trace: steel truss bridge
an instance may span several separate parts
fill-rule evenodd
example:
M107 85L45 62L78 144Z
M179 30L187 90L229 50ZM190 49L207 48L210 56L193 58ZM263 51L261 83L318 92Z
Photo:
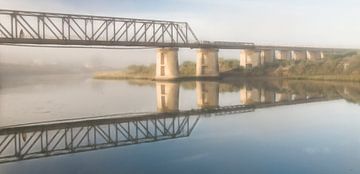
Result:
M182 22L159 20L155 20L128 18L112 17L84 15L26 11L8 10L0 9L0 44L11 45L27 44L36 45L79 46L110 46L167 47L190 48L207 48L230 49L254 49L263 50L269 49L292 50L311 50L334 51L358 51L355 49L321 48L311 47L276 46L262 45L258 45L248 42L200 41L195 34L187 22Z
M165 47L208 48L220 48L224 49L255 48L254 43L242 42L217 42L199 41L197 37L187 22L183 22L156 20L111 17L54 13L7 10L0 10L0 44L23 44L46 45L96 46L129 46L152 47Z
M195 127L198 123L201 116L209 116L213 115L218 116L252 112L257 108L265 108L277 106L299 104L326 101L335 99L319 98L303 99L299 100L273 103L261 103L253 105L238 105L183 111L168 113L140 113L107 115L95 117L35 123L2 127L0 129L0 163L4 163L39 158L90 151L115 147L160 141L186 137L190 136Z

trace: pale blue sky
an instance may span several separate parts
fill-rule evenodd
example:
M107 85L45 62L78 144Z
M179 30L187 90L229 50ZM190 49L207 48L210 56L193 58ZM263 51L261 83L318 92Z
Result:
M349 47L360 48L360 1L358 0L76 0L0 0L0 7L4 9L10 9L44 11L71 13L80 13L113 16L187 21L200 39L205 40L246 41L261 44L288 45L330 47Z

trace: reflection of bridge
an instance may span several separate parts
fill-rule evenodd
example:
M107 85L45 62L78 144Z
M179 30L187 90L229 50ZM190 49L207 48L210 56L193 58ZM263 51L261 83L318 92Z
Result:
M286 105L325 101L329 99L323 98L315 98L305 99L271 103L260 103L249 105L220 106L209 107L206 105L203 109L199 109L183 111L176 111L161 113L140 113L107 115L105 116L47 122L11 126L0 128L0 163L10 162L38 158L103 149L108 148L143 143L186 137L190 135L200 119L200 115L227 115L241 113L251 112L258 108L263 108Z
M219 77L218 53L218 49L240 49L240 66L247 67L252 67L257 66L280 59L303 60L312 60L324 58L324 52L328 53L349 51L351 49L321 48L310 47L278 46L264 46L243 42L199 41L195 34L187 22L182 22L138 19L96 16L67 14L36 12L5 10L0 10L0 43L5 44L25 44L75 46L129 46L156 47L160 48L157 54L156 78L166 80L179 78L178 61L178 48L198 48L196 68L196 76L201 77Z
M25 125L8 127L0 130L0 163L52 156L64 154L81 152L121 146L158 141L177 138L185 137L189 136L199 120L199 116L190 116L182 115L174 116L170 114L165 116L155 115L149 115L130 118L112 118L92 120L84 120L48 123L42 123L38 125Z

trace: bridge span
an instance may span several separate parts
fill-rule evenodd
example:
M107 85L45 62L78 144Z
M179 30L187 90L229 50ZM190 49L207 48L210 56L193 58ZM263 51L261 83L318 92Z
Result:
M163 80L170 80L179 78L178 61L178 48L187 48L198 49L196 75L198 77L219 77L218 53L219 49L240 49L240 66L245 67L253 67L262 65L279 59L282 60L314 60L324 58L324 54L330 54L337 52L354 51L354 49L324 48L289 46L275 46L257 45L254 43L248 42L200 41L188 23L183 22L113 17L86 15L39 12L8 10L0 10L0 44L6 45L19 44L69 46L87 46L116 47L120 46L133 47L151 47L158 48L156 67L156 79Z

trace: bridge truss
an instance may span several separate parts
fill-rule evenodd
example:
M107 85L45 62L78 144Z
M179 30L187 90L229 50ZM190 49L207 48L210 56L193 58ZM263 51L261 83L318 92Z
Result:
M188 23L184 22L153 20L125 18L82 15L37 12L6 10L0 10L0 43L17 44L44 44L67 45L85 45L108 46L137 46L160 47L189 47L189 44L198 42L198 40Z

